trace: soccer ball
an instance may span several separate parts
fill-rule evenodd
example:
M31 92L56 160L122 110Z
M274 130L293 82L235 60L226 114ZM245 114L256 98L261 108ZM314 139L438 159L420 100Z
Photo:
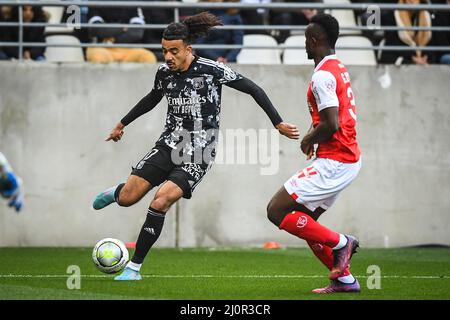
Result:
M128 250L123 242L117 239L111 238L106 238L99 241L95 246L92 253L93 262L99 270L105 273L115 273L121 270L125 265L128 262L129 256Z

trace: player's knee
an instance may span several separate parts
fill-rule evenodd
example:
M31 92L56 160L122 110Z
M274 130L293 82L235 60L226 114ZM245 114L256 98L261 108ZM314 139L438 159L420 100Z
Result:
M168 197L159 195L161 196L156 195L154 199L151 204L151 207L159 211L166 212L168 211L172 203Z
M117 199L118 206L119 205L123 207L128 207L134 204L139 200L134 193L129 190L125 188L121 188L123 189L119 192Z

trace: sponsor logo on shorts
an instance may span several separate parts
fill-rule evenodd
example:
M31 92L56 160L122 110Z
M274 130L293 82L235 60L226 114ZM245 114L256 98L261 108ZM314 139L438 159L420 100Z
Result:
M307 222L307 217L305 216L300 216L298 220L296 226L297 224L297 228L302 228L306 226Z

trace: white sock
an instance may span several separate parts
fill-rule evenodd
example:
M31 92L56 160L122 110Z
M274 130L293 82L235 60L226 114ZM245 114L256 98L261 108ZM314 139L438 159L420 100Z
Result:
M347 239L345 236L346 235L340 234L340 237L339 242L336 246L331 249L336 250L338 250L344 247L345 246L346 246L348 240Z
M355 279L353 276L353 275L350 274L350 275L342 277L339 277L338 280L339 281L343 283L348 284L354 283Z
M127 267L137 272L140 272L140 267L141 269L142 264L138 264L131 261L129 261L127 265Z

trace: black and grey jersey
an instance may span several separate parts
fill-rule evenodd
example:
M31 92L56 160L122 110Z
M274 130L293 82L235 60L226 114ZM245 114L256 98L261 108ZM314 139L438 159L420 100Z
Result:
M168 108L164 130L157 143L166 145L173 149L178 148L181 144L188 154L192 154L194 150L203 149L216 140L220 120L222 85L242 79L241 75L225 65L211 60L196 56L189 69L183 72L172 72L165 63L160 66L156 75L153 90L162 96L166 97L168 104ZM186 140L189 136L190 142Z

